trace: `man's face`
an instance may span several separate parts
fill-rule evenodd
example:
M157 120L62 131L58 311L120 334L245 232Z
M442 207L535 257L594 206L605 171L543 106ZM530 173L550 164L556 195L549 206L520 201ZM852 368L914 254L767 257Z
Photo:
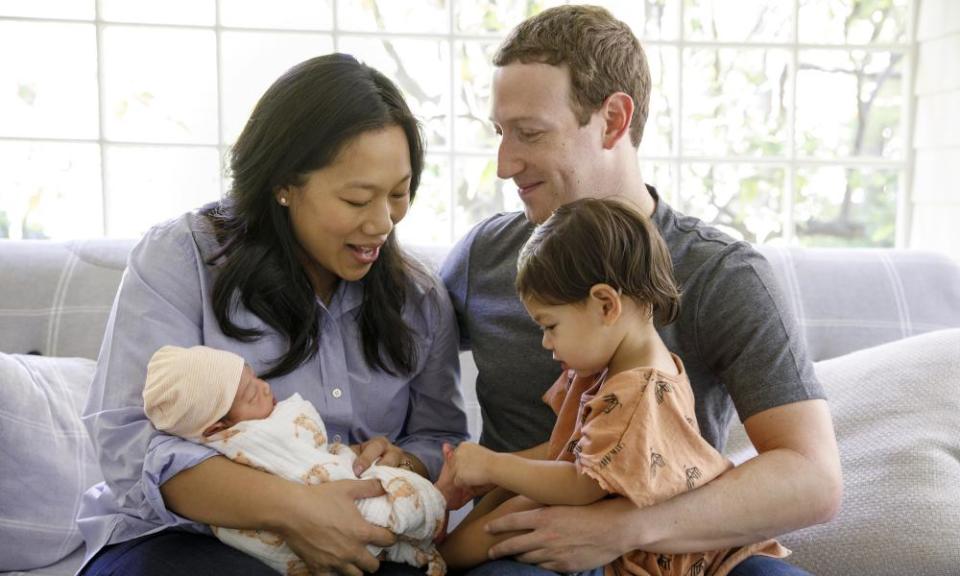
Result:
M594 113L588 123L581 128L572 108L570 78L568 68L539 63L525 64L517 62L495 69L492 88L492 119L501 139L498 151L498 177L514 180L528 219L536 223L544 222L557 207L581 197L606 195L601 162L604 125L599 113Z

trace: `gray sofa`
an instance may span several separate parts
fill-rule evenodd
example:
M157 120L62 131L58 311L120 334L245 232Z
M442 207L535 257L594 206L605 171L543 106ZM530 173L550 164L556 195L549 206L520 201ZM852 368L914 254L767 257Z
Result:
M960 266L945 257L925 252L882 250L763 248L801 321L820 376L829 393L844 465L845 500L837 520L781 538L795 552L794 561L816 574L955 574L960 572L960 329ZM99 240L74 242L0 241L0 387L0 572L57 575L72 574L82 557L82 543L71 521L80 492L101 479L90 444L77 417L100 344L102 333L132 240ZM464 382L472 431L479 429L479 412L473 391L474 370L469 354L463 354ZM737 463L753 455L741 428L733 430L728 451ZM444 249L424 248L415 251L434 264L442 260Z

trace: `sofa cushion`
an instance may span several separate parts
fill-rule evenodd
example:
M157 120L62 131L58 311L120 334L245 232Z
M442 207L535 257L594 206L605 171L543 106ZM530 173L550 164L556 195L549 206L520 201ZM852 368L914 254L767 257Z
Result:
M844 496L841 511L832 522L785 535L780 540L795 552L792 561L817 575L876 574L953 574L960 565L960 450L960 329L927 333L817 363L816 370L828 395L840 450L844 480ZM731 433L731 450L749 445L741 427ZM735 461L743 460L744 453L731 455Z
M960 265L945 255L926 251L898 250L775 247L766 245L758 247L769 261L782 287L788 304L802 326L812 360L819 361L923 333L960 327Z
M4 470L0 475L0 571L27 570L52 564L67 556L83 543L75 523L80 496L85 490L102 479L92 444L79 418L96 363L86 358L56 358L0 353L0 461Z
M0 351L11 353L38 351L47 356L96 358L111 308L125 266L125 262L134 240L97 239L65 242L55 242L47 240L0 240L0 260L3 264L4 280L0 284Z

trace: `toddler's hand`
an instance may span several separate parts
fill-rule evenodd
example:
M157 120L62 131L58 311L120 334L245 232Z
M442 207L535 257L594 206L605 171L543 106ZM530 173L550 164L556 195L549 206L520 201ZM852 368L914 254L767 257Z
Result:
M455 485L461 487L471 487L485 485L490 482L490 473L496 453L475 443L463 442L454 450L451 460L453 476Z
M443 446L444 464L438 479L435 485L447 501L447 510L458 510L473 499L492 490L495 486L490 484L471 486L457 482L457 466L455 462L455 449L449 444L445 443Z

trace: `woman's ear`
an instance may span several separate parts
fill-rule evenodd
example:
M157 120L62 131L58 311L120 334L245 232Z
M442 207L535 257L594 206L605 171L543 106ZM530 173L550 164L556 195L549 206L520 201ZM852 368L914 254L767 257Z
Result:
M620 291L605 283L600 283L591 287L590 292L590 299L597 307L601 314L603 325L611 325L622 315L622 304Z
M289 206L289 201L290 191L289 187L277 187L274 191L275 200L282 206L285 207Z
M229 424L224 420L226 419L222 419L207 427L203 432L203 437L207 438L225 429L229 428Z
M603 146L607 149L613 149L620 140L628 134L634 110L634 104L632 98L624 92L616 92L607 97L601 108L604 123Z

